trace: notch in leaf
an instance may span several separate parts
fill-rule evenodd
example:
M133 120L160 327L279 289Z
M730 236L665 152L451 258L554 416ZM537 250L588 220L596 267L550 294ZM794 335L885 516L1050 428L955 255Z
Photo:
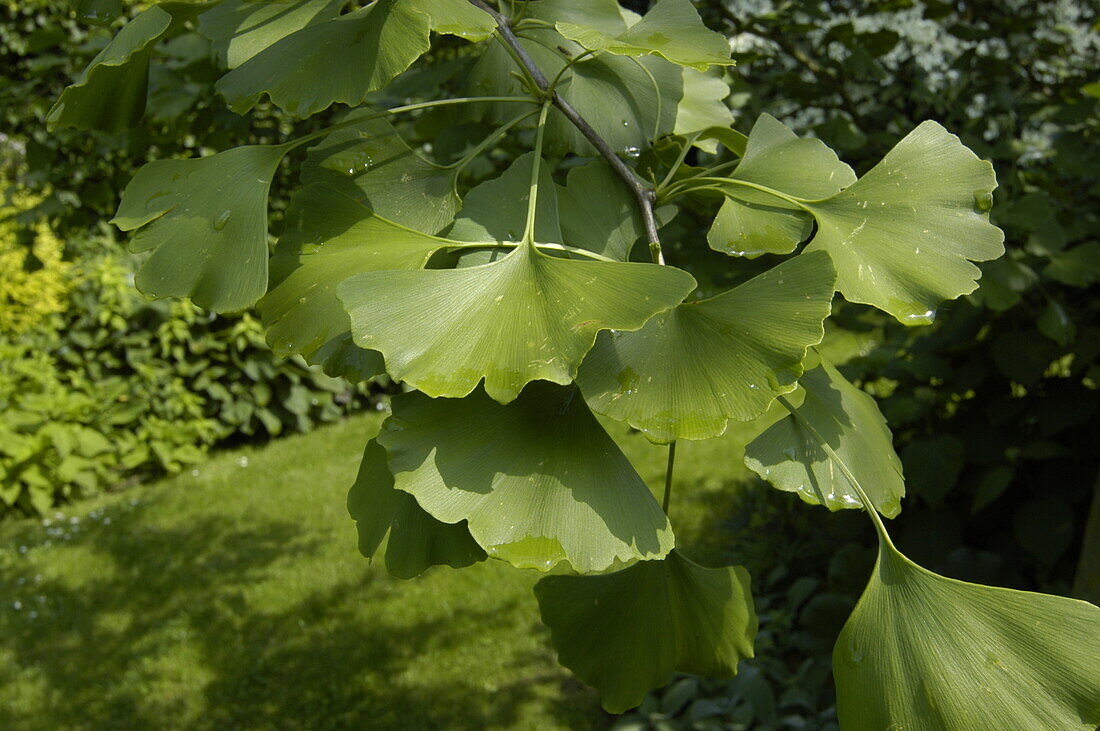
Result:
M595 411L630 424L655 442L669 442L680 438L705 439L723 434L729 419L750 420L764 412L777 395L792 391L802 373L802 362L808 347L822 341L824 320L829 315L836 275L828 256L820 252L793 258L731 290L710 299L686 303L658 315L638 331L601 335L579 370L578 384Z
M136 252L153 251L136 276L137 288L153 297L190 297L198 305L217 312L239 311L253 305L266 292L268 276L267 199L273 176L290 145L268 146L253 145L235 148L204 158L153 161L140 169L125 189L113 223L124 231L139 230L131 237L130 249Z
M615 36L600 28L566 21L558 21L555 26L559 33L590 51L605 51L612 54L630 56L658 55L668 61L702 71L713 65L732 65L729 43L724 36L709 29L704 25L697 11L689 0L659 0L640 20Z
M534 589L544 623L551 629L551 642L557 650L559 662L574 672L578 678L599 690L604 709L619 714L639 705L649 691L666 685L675 671L714 677L732 677L740 660L752 657L758 622L753 606L748 572L742 567L704 568L674 550L662 561L641 561L621 571L597 576L552 576L541 579Z
M519 567L548 571L563 560L580 572L604 571L617 562L661 558L673 547L674 537L668 520L643 480L593 416L574 388L539 382L530 384L516 400L504 407L479 391L463 399L432 399L419 392L403 394L393 399L393 412L377 438L389 454L396 488L411 494L426 511L446 524L467 520L471 535L489 554Z
M788 254L813 231L813 217L796 204L761 191L751 186L761 186L809 200L831 197L856 181L856 175L849 166L840 161L835 153L819 139L801 138L769 114L761 114L752 128L740 162L729 178L749 185L731 185L726 190L727 196L707 236L710 248L732 255L753 258L767 253Z
M548 256L529 243L520 243L502 259L485 265L449 270L370 272L355 275L338 286L337 293L350 314L355 344L382 352L391 375L433 396L461 397L468 394L484 379L486 393L503 404L514 400L527 383L540 379L562 384L572 383L579 365L601 329L632 330L640 328L652 315L677 305L694 287L693 277L680 270L648 264L574 260Z
M747 446L745 461L749 468L780 490L794 492L809 504L823 504L833 511L848 508L862 508L863 504L852 478L863 486L877 510L890 518L900 513L900 502L905 493L901 462L893 448L891 434L873 398L850 383L829 363L824 363L807 373L799 381L805 392L804 400L791 415L776 423Z
M253 108L265 93L274 104L293 116L306 118L338 102L358 106L370 92L378 90L406 69L429 48L430 22L428 16L397 0L376 0L369 5L327 21L305 27L283 38L254 56L218 81L216 88L225 98L233 111L243 114Z
M838 290L850 301L870 304L891 314L906 325L930 324L940 303L974 291L981 271L971 262L995 259L1004 253L1002 230L988 223L993 191L997 186L992 164L979 158L939 124L928 120L917 127L891 150L880 163L837 196L807 205L817 220L819 230L806 250L828 250L838 268Z
M360 553L370 560L375 556L386 538L385 561L387 571L398 578L409 579L438 564L461 568L485 559L487 554L473 541L464 523L442 523L425 512L411 495L394 489L394 479L387 464L385 451L373 438L366 446L356 481L349 492L347 503L349 512L357 522Z

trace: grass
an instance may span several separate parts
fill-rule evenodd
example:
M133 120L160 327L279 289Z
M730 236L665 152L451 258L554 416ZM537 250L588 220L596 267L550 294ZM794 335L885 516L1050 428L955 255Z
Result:
M463 570L437 568L412 581L395 580L357 554L354 523L346 516L344 500L366 440L376 432L382 416L369 413L307 435L221 454L194 472L75 505L45 521L8 521L0 526L0 729L205 729L358 728L385 729L583 729L609 726L595 695L557 665L530 589L539 576L491 561ZM721 555L720 516L745 473L740 446L753 429L744 425L722 439L680 447L672 515L679 542L697 560ZM665 451L622 429L612 432L652 487L662 485Z

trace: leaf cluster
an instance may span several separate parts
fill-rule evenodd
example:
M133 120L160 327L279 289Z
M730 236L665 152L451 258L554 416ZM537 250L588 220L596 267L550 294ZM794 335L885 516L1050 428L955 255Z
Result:
M196 23L230 67L214 86L233 110L244 114L265 99L291 117L307 118L340 104L350 107L331 127L278 143L240 146L198 158L151 161L128 184L114 219L145 259L136 284L153 297L185 297L213 311L238 311L257 303L275 347L337 373L367 378L383 372L405 385L377 439L369 443L348 504L360 527L360 548L399 576L413 576L438 563L458 567L489 558L548 573L534 591L561 662L598 689L607 711L628 711L679 671L727 678L753 653L759 622L744 566L703 567L686 556L669 517L677 440L718 437L731 421L760 420L765 430L746 449L746 462L776 487L831 510L864 508L879 537L879 561L833 652L840 722L854 730L895 726L973 728L978 687L996 704L996 727L1031 727L1040 717L1066 727L1095 726L1100 690L1095 650L1084 641L1100 627L1100 609L1072 600L967 584L919 568L896 549L883 520L898 514L906 483L878 406L818 352L837 291L848 303L872 306L907 328L931 323L941 303L975 291L982 263L1002 255L1003 232L988 221L996 182L992 167L937 122L921 122L859 176L819 140L800 137L774 117L761 114L746 133L732 130L723 68L732 64L725 40L705 26L688 0L660 0L642 17L611 1L538 0L492 7L483 2L386 0L344 9L323 0L284 0L272 5L225 2L153 5L129 22L59 99L48 117L53 126L128 127L139 119L151 52L173 28ZM683 208L713 219L705 243L734 269L744 260L782 261L732 287L703 292L689 268L665 253L658 224ZM370 96L414 78L435 34L469 40L456 54L463 96L381 108ZM405 141L388 120L432 108L449 110L460 123L491 126L448 160ZM661 504L608 434L597 415L631 424L670 451ZM268 259L268 198L277 171L307 147L283 236ZM463 191L462 171L507 138L531 147L496 176ZM112 111L96 101L105 86L125 101ZM679 240L678 249L704 247L701 238Z

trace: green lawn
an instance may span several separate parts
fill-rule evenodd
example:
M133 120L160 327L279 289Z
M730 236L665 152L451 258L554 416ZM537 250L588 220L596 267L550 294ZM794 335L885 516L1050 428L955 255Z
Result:
M0 729L353 728L586 729L609 725L596 697L557 666L530 589L539 576L492 561L459 571L439 567L412 581L395 580L357 554L354 523L346 516L344 501L364 444L377 429L382 416L370 413L305 436L289 437L262 448L224 452L193 473L75 505L48 521L7 521L0 525ZM671 513L681 546L698 559L716 555L723 541L720 523L739 481L746 479L740 442L752 429L746 425L723 439L683 445L678 454L678 486ZM616 431L616 437L652 487L661 485L666 450L650 446L640 435Z

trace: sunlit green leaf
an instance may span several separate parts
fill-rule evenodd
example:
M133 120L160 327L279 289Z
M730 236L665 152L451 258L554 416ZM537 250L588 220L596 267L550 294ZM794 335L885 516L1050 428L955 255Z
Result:
M830 197L855 182L856 176L850 167L840 161L834 152L818 139L802 139L775 118L763 113L752 128L740 163L730 178L810 200ZM710 248L733 255L751 258L767 253L788 254L812 232L812 217L798 206L748 186L736 185L728 187L728 194L708 235Z
M706 130L714 130L709 134L701 134L695 141L695 146L711 154L716 153L723 137L727 142L730 136L744 136L730 128L734 122L733 115L725 101L730 94L730 87L721 77L685 68L682 73L683 85L672 133L678 135L685 135Z
M900 513L900 501L905 492L901 463L892 446L891 434L873 398L850 383L831 365L824 363L807 373L798 381L805 390L805 400L797 407L798 417L788 416L772 426L747 446L745 462L752 470L781 490L795 493L807 503L820 504L822 496L829 510L862 507L862 503L852 483L821 445L823 440L843 461L879 511L890 518Z
M302 167L301 178L304 184L324 183L365 203L381 217L431 234L437 234L451 224L461 203L457 191L458 168L437 165L414 152L404 141L390 122L383 118L373 118L333 132L311 149ZM366 108L353 115L370 116L376 113Z
M232 70L287 36L307 26L333 19L338 16L342 7L347 4L346 0L268 0L261 2L254 0L224 0L200 16L198 22L198 31L211 40L214 48L223 62Z
M972 584L941 577L918 566L884 542L870 583L835 645L833 661L839 721L845 730L912 729L916 731L999 731L1003 729L1095 729L1100 722L1100 609L1083 601Z
M675 671L714 677L733 677L740 660L753 657L753 646L758 624L751 595L749 573L742 567L704 568L673 550L663 561L641 561L621 571L597 576L548 576L534 587L544 624L548 625L559 662L574 672L578 678L599 690L604 708L611 713L622 713L640 704L649 691L666 685Z
M708 29L702 22L690 0L659 0L649 11L626 31L613 36L586 25L560 21L555 26L563 36L578 43L589 51L604 51L619 55L631 56L658 55L671 62L703 70L714 64L732 65L729 43L724 36Z
M504 407L479 391L463 399L433 399L416 392L394 397L392 413L377 440L387 449L397 489L411 493L425 510L444 523L468 522L470 533L489 554L523 568L549 570L563 560L581 572L605 570L615 562L663 557L672 547L674 538L668 521L643 481L593 416L574 388L540 382L531 384L516 400Z
M497 262L461 269L406 272L371 272L354 275L338 287L338 294L350 314L356 345L383 353L390 375L434 396L466 396L484 379L487 394L504 404L512 400L529 381L540 379L569 384L600 329L632 330L640 328L650 317L679 303L695 287L692 277L681 270L649 264L570 260L549 256L523 243Z
M200 306L219 312L237 311L253 305L265 293L268 278L267 197L274 174L289 146L241 146L204 158L153 161L140 169L125 189L113 223L124 231L139 229L131 238L131 249L136 252L153 251L136 276L137 287L152 297L190 297Z
M777 395L793 390L802 371L802 361L808 347L821 341L824 334L822 322L829 314L836 274L827 256L819 254L796 257L732 290L706 300L687 303L653 318L638 332L602 334L580 369L577 382L594 410L637 428L653 441L668 442L681 438L704 439L723 434L729 419L750 420L762 414Z
M334 103L360 104L369 93L382 87L404 70L429 48L429 17L398 0L378 0L370 5L328 21L308 26L282 39L251 58L218 81L217 88L235 112L242 114L253 108L264 94L288 114L303 118L319 112Z
M486 558L486 554L474 541L464 523L442 523L425 512L411 495L394 489L394 480L387 463L386 452L375 440L371 440L365 449L357 478L349 493L347 502L349 513L357 522L360 552L369 559L375 557L386 536L385 561L387 571L398 578L413 578L433 566L442 565L461 568Z
M465 241L515 241L520 239L524 232L531 186L532 166L536 158L534 153L526 153L518 158L499 176L478 185L467 194L453 227L448 233L449 238ZM539 167L539 179L534 234L537 241L560 242L562 237L559 221L557 194L548 168L543 162Z
M168 31L172 23L172 15L156 6L149 8L127 23L71 85L65 89L45 119L50 128L71 127L87 130L96 129L115 134L135 126L144 115L148 89L150 59L155 45Z
M364 351L351 343L350 319L336 295L336 286L354 274L369 271L423 268L433 253L449 242L401 226L377 216L361 203L322 184L313 184L304 188L293 198L287 218L287 229L272 260L272 287L259 304L260 315L268 329L268 340L275 352L283 357L298 352L310 362L323 364L327 372L367 378L383 370L381 356L372 351Z
M454 35L475 41L488 38L497 26L490 15L472 5L468 0L405 0L409 6L429 16L432 30L438 33Z
M873 305L912 326L932 322L938 303L973 291L981 271L971 262L994 259L1003 253L1003 233L988 221L996 181L992 166L978 157L936 122L924 122L894 147L880 163L837 196L807 205L817 220L819 230L807 248L828 250L838 268L838 290L849 300Z

